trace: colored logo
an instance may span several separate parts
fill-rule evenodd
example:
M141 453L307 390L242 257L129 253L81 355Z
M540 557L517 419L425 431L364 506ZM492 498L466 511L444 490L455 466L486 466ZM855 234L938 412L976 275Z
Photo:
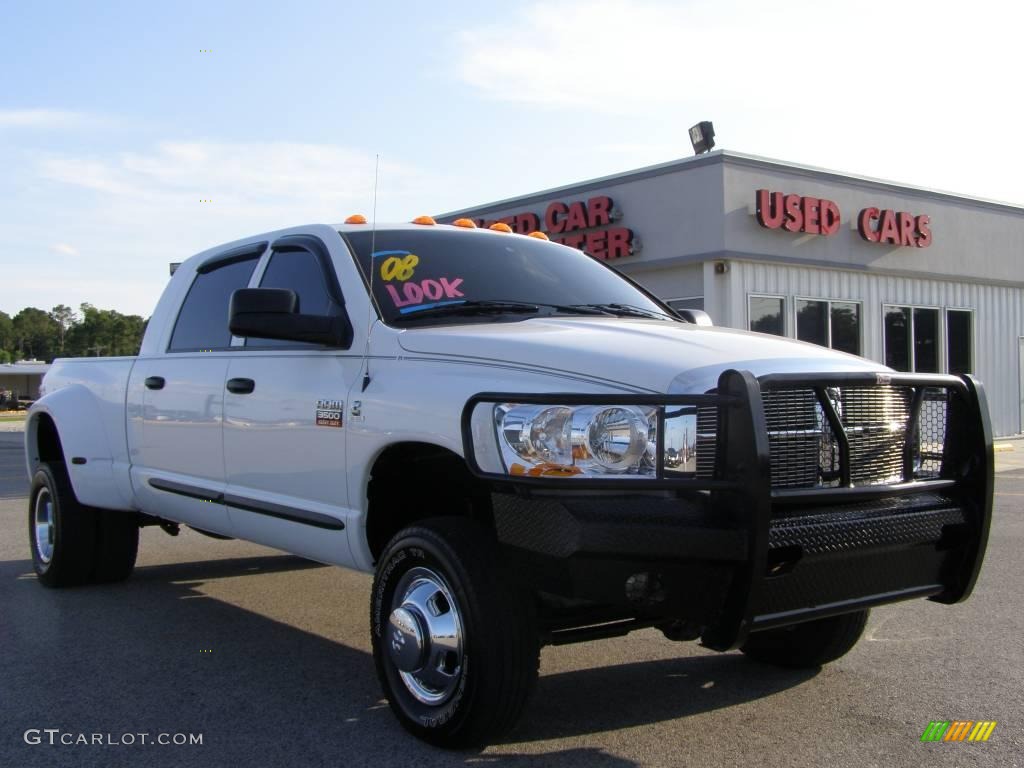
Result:
M920 737L921 742L936 742L941 741L950 742L975 741L979 742L988 741L997 723L996 721L931 721Z

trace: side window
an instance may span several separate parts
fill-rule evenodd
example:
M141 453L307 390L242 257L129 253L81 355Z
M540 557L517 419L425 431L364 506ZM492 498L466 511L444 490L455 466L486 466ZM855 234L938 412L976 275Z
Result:
M305 250L274 251L260 282L260 288L270 288L289 289L295 291L299 299L299 312L305 314L333 316L339 314L339 307L331 297L324 272L318 259L313 253ZM246 347L282 347L317 348L319 345L309 343L255 338L247 338Z
M231 334L228 328L230 295L237 289L247 286L260 255L254 253L251 257L225 264L207 272L197 274L184 301L176 321L168 351L173 352L198 351L230 348Z

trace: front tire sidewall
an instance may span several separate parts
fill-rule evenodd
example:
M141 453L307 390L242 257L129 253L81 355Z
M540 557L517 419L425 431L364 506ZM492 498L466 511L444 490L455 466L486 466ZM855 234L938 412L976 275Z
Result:
M425 740L433 741L458 731L469 712L476 692L475 657L474 638L478 636L478 617L472 615L463 585L466 577L456 563L450 562L443 552L437 551L430 541L411 535L389 549L390 556L380 569L374 584L372 616L373 651L378 674L388 693L390 703L404 725ZM422 703L408 691L395 666L387 656L384 638L396 589L404 574L416 567L428 568L443 577L457 605L463 625L463 651L461 676L455 690L447 701L435 706Z

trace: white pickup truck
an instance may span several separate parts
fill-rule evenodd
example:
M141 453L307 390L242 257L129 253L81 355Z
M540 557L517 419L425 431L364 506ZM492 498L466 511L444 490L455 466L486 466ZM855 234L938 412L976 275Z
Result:
M477 229L467 219L443 226L425 217L407 225L311 225L252 237L197 254L176 270L154 312L137 358L56 360L28 417L29 539L38 580L51 588L124 579L134 568L140 526L158 525L173 533L181 523L215 536L247 539L319 561L375 573L370 606L373 653L382 687L399 722L419 737L446 747L486 743L513 726L536 679L540 646L615 636L646 626L723 651L737 648L763 663L816 666L845 654L860 637L870 607L916 597L952 604L970 595L985 553L992 503L992 441L983 389L972 377L897 374L873 362L792 340L713 327L703 312L677 313L605 264L543 237Z

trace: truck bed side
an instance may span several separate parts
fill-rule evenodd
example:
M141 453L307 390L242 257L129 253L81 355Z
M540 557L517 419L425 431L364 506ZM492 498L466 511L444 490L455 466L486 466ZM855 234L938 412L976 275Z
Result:
M130 373L135 362L135 357L57 359L43 380L43 397L34 404L29 415L25 433L27 465L30 478L35 473L40 462L63 459L77 498L81 503L102 508L130 510L135 507L129 472L130 463L126 437L126 392ZM59 441L59 449L53 444L54 433Z

